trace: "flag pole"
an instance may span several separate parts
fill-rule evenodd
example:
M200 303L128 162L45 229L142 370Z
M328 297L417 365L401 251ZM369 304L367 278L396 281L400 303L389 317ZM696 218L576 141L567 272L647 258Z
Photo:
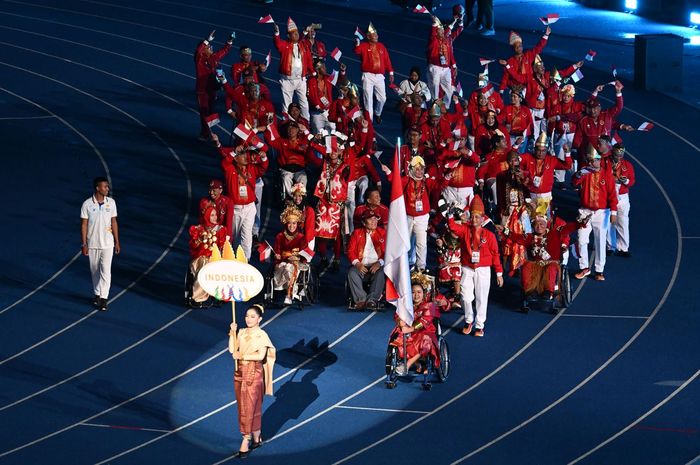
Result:
M235 300L232 299L231 301L232 317L232 321L235 326L236 324L236 317L235 304ZM237 331L234 337L234 352L238 351ZM234 371L237 371L238 365L238 360L234 358Z

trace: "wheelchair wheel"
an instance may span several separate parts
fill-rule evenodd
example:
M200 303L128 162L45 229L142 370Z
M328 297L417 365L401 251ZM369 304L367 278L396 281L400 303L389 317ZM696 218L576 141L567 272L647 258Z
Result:
M318 287L319 280L318 276L314 268L311 266L308 272L309 274L307 288L305 291L309 305L310 304L316 303L318 299L319 285Z
M444 338L440 337L438 340L438 344L440 361L440 366L436 369L438 378L442 383L449 377L450 369L450 357L448 344Z
M392 345L390 345L387 350L385 365L385 370L386 376L385 385L388 389L392 389L396 387L396 378L397 380L396 370L398 363L399 356L398 355L398 348Z
M568 307L571 302L572 298L571 286L570 279L570 275L567 267L562 267L561 292L561 308L564 309Z
M348 281L345 278L344 283L345 295L346 297L348 310L354 310L356 309L354 300L353 300Z
M264 306L268 306L272 304L274 300L274 292L273 288L272 275L270 275L264 277L264 292L263 296Z
M193 290L194 278L188 266L184 280L184 299L185 307L190 308L192 307L191 299Z

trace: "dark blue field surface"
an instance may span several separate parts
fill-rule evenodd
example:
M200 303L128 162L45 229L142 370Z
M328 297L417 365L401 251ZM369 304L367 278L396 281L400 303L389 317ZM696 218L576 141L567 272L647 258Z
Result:
M287 0L264 6L248 2L94 1L60 1L4 1L0 3L0 132L3 138L2 202L0 310L0 464L165 463L212 464L231 457L239 446L231 360L226 348L230 308L186 311L182 306L182 281L188 260L187 227L195 221L196 204L211 177L220 176L218 154L196 141L198 119L195 107L192 53L197 42L215 27L221 40L232 29L239 36L224 64L227 71L245 42L261 61L272 47L271 26L255 23L269 12L280 23L290 14L300 27L316 20L324 24L319 36L330 50L340 47L352 80L359 82L359 67L351 48L354 26L367 27L369 13ZM343 273L323 274L320 303L301 312L295 307L266 311L267 331L279 350L274 398L266 398L262 433L268 442L248 459L256 463L433 463L534 464L687 464L700 455L699 312L700 221L697 215L699 154L698 110L658 94L638 92L625 80L625 108L619 120L633 125L652 120L653 132L622 135L639 177L631 195L632 259L609 257L605 282L582 281L570 309L556 317L542 312L517 313L519 282L508 280L503 290L493 288L485 339L448 334L453 368L449 381L423 393L417 380L386 391L381 380L392 313L351 313L344 309ZM91 178L108 173L118 202L122 253L114 259L110 311L97 314L90 306L90 281L86 257L79 257L79 207L92 191ZM423 66L429 20L396 11L371 13L401 80L413 64ZM479 69L477 57L507 57L507 44L465 32L456 43L462 86L470 90ZM378 133L387 164L400 127L394 99L389 101ZM279 228L279 212L270 200L274 173L267 174L262 235L270 241ZM588 44L568 51L557 40L556 24L550 41L558 59L544 52L546 64L561 66L580 59ZM577 97L609 78L609 69L587 63ZM275 50L267 81L279 110ZM442 327L461 327L460 314L445 314ZM219 135L226 141L230 120L223 117ZM561 197L566 211L575 207L570 193ZM537 19L528 17L525 29L540 29ZM608 86L603 95L607 106L615 96ZM492 65L492 80L500 78L499 66ZM526 47L538 36L525 34Z

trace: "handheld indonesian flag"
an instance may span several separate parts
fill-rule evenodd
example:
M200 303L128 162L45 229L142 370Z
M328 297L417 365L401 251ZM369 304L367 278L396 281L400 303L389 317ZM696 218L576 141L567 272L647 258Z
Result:
M364 38L364 36L361 31L359 27L356 27L356 31L355 31L354 35L358 40L362 41Z
M269 68L271 63L271 51L268 51L265 62L266 68Z
M353 121L362 116L362 112L359 106L356 106L353 108L348 112L350 116Z
M458 126L452 131L453 135L457 138L464 138L466 135L464 126Z
M589 61L593 61L593 58L596 56L597 52L593 50L589 50L585 57L585 60Z
M266 241L258 244L257 248L259 255L259 260L262 262L269 262L271 258L273 250L272 246Z
M214 113L214 114L207 116L205 119L209 128L211 128L219 123L220 121L218 113Z
M463 92L461 84L461 82L458 82L456 86L456 92L461 99L463 96Z
M430 14L430 11L425 7L417 3L413 11L415 13L419 13Z
M459 166L460 160L460 158L455 158L445 163L444 167L447 169L453 169Z
M400 88L393 82L389 84L389 88L398 94L400 93Z
M494 89L493 85L490 84L488 85L482 89L482 92L486 98L489 98L494 93Z
M330 54L333 59L339 62L341 57L342 57L342 52L336 47Z
M613 77L617 78L617 70L615 65L613 63L611 70Z
M276 124L271 124L267 126L267 130L270 135L269 140L273 141L280 138L280 137Z
M484 58L479 58L479 61L481 66L485 66L496 61L497 60Z
M560 18L559 14L548 14L544 17L541 17L540 20L544 25L550 25L556 23Z
M579 67L571 76L571 78L573 81L575 83L581 80L584 76Z
M638 131L642 131L647 132L653 129L654 125L653 123L647 122L643 122L637 129Z
M336 86L339 77L339 73L337 70L333 70L331 74L330 75L330 81L333 86Z
M386 236L386 246L384 258L384 273L386 277L386 288L385 292L387 302L395 306L398 317L407 325L412 325L414 317L410 271L408 260L410 245L409 231L403 193L403 185L400 176L392 176L391 199L389 210L389 217ZM399 157L400 139L396 145L393 164L393 172L400 173Z
M241 123L234 130L234 134L244 141L246 141L254 134L251 130L247 128L245 124Z
M271 15L268 14L268 15L264 17L260 17L259 21L258 19L258 24L273 24L274 22L274 21Z
M248 142L249 146L254 148L255 149L259 150L265 147L265 145L263 141L255 135L251 133L251 136L247 142Z
M309 263L315 254L315 252L308 246L303 249L299 251L299 255L304 258Z

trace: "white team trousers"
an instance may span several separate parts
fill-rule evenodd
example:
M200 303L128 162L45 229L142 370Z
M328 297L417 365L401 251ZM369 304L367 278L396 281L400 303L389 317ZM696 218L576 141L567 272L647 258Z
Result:
M579 215L586 215L592 212L593 214L586 226L578 230L578 242L579 264L580 269L589 268L588 247L591 232L593 233L594 249L594 267L596 272L603 273L606 261L606 241L609 225L610 209L604 209L592 210L580 208Z
M285 77L281 77L279 81L281 88L283 100L283 111L288 111L289 104L293 101L294 94L296 94L301 110L302 116L308 120L310 116L307 95L307 84L305 78L294 79Z
M440 87L442 88L445 94L443 97L446 107L449 109L453 93L452 78L450 67L443 67L432 64L428 64L428 76L430 84L430 91L434 99L438 99Z
M98 249L97 247L88 249L89 264L92 280L94 295L104 299L108 298L111 282L111 266L114 249L110 248Z
M292 186L297 183L302 183L306 188L307 182L307 174L305 170L301 170L296 172L290 172L280 168L280 175L282 180L283 192L284 197L291 197L291 192Z
M253 234L257 235L259 233L261 221L261 209L263 190L264 186L264 182L262 178L257 178L255 188L256 204L255 202L256 211L254 223L252 230Z
M241 246L247 259L250 259L252 246L252 232L255 219L256 209L254 202L244 205L234 205L234 221L233 240L237 240Z
M335 124L330 122L328 118L329 114L329 110L323 111L315 110L311 112L311 117L310 121L311 129L312 134L316 134L320 133L324 129L330 131L335 130Z
M618 197L617 218L616 223L609 228L607 239L607 248L625 252L629 250L629 216L630 208L629 193L619 194Z
M558 158L562 161L565 161L565 157L563 147L566 143L571 149L575 133L567 133L562 135L555 143L554 148ZM556 182L565 182L565 178L566 170L554 170L554 178Z
M384 105L387 100L385 86L385 76L382 74L363 72L362 75L363 100L365 109L369 114L371 119L373 119L375 115L381 115ZM373 96L377 100L375 109L374 105Z
M487 314L488 298L491 280L491 267L477 267L476 269L466 266L462 266L462 275L460 284L461 290L462 305L464 310L466 324L470 324L474 321L476 329L483 329L485 324ZM473 301L475 301L476 319L472 306Z
M427 255L427 233L429 218L429 214L425 214L420 216L407 216L408 223L409 237L415 235L416 268L426 269Z

